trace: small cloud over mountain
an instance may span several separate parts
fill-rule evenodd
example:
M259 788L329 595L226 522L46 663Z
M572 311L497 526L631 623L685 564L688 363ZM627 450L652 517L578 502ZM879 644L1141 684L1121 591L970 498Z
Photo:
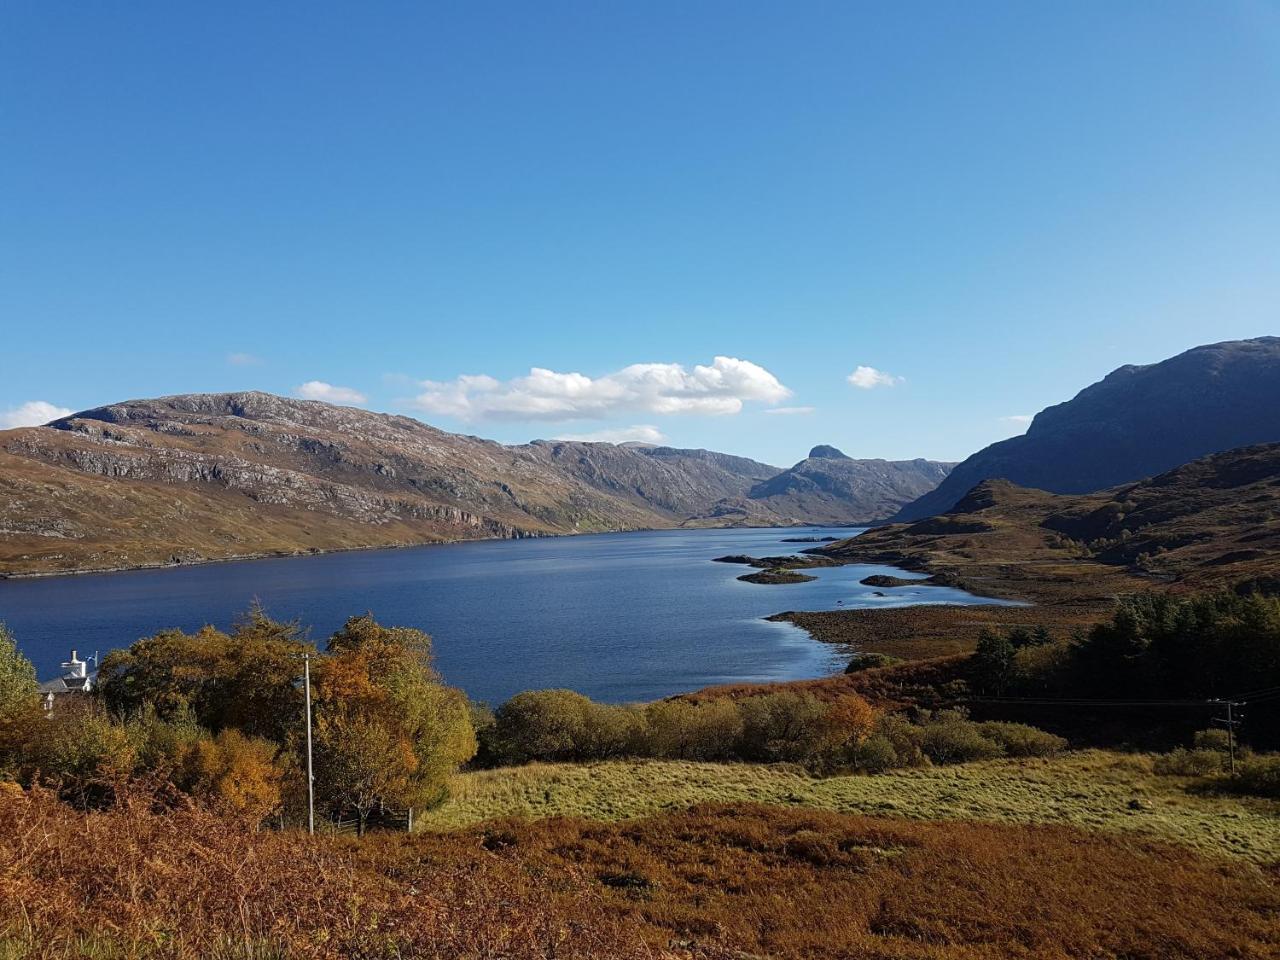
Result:
M260 365L264 362L261 357L250 353L238 352L234 352L227 355L226 359L227 363L233 366L255 366Z
M891 387L904 381L903 377L893 375L870 366L860 365L845 379L852 385L860 389L870 390L879 387Z
M317 400L340 405L361 405L367 402L366 395L350 387L336 386L323 381L313 380L305 383L296 388L295 393L304 399Z
M432 414L455 417L465 421L488 420L545 420L600 419L624 413L727 415L739 413L747 402L778 404L792 394L770 371L750 361L718 355L710 365L696 365L690 370L677 363L639 363L596 378L575 372L561 372L534 367L527 376L502 381L486 375L465 375L448 382L421 381L422 392L412 401L415 407Z
M42 400L26 401L18 406L0 412L0 429L8 429L41 425L70 415L73 411L68 408L57 406Z
M600 430L586 433L568 434L557 434L553 439L586 442L605 442L619 444L632 442L636 443L663 444L668 438L654 425L635 425L634 426Z

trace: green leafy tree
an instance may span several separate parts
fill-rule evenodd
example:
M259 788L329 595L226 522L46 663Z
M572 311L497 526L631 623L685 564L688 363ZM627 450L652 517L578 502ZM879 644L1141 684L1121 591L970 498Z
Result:
M810 694L784 690L773 693L749 697L739 702L743 725L741 744L743 758L767 762L810 762L820 755L828 734L826 720L827 706Z
M654 756L688 760L721 760L734 758L742 734L743 722L737 703L725 697L695 704L681 699L659 701L649 705L646 710L649 736L649 753Z
M522 692L512 697L497 710L495 717L500 750L506 762L519 763L535 760L544 761L563 761L577 759L585 739L588 712L593 704L587 697L570 690L553 689Z
M311 649L296 624L273 621L256 605L227 634L208 625L192 635L174 628L140 640L127 649L113 652L104 657L99 676L99 689L106 705L119 716L136 716L150 704L161 718L173 718L189 711L202 726L214 732L229 728L282 743L297 726L302 715L302 695L296 683L300 654Z
M36 673L32 664L18 649L15 639L4 623L0 621L0 713L15 708L28 707L35 700L37 693Z
M997 696L1004 695L1016 677L1016 659L1017 649L1008 636L997 631L985 629L980 634L973 657L973 673L978 689L984 694Z
M135 773L137 756L124 725L108 714L94 698L70 695L62 700L50 715L27 714L18 778L25 784L39 783L55 787L63 798L80 806L95 806L110 801L119 785Z

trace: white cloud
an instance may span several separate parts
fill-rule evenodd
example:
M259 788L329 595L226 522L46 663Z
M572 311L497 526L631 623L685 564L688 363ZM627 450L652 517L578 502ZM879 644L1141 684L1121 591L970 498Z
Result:
M226 360L228 364L235 366L252 366L261 365L263 362L262 358L254 354L241 352L234 352L227 355Z
M42 400L26 402L17 407L0 412L0 429L9 429L21 427L36 426L70 415L73 411L68 408L60 407Z
M636 425L628 427L623 427L576 434L557 434L554 439L570 441L591 442L604 442L618 444L629 442L636 442L656 444L664 444L668 438L654 425Z
M792 406L790 407L777 407L764 410L764 413L772 415L807 415L815 412L815 407L811 406Z
M848 382L855 387L868 390L878 387L890 387L902 382L904 378L887 373L870 366L860 365L847 378Z
M1013 436L1024 434L1034 418L1033 415L1010 415L1000 417L999 421L1005 425L1010 435Z
M546 420L597 419L632 411L660 414L726 415L739 413L747 401L777 404L792 394L770 371L746 360L717 356L711 365L695 365L691 372L678 363L642 363L596 378L574 372L564 373L533 367L528 375L503 382L487 375L465 375L448 382L422 381L423 391L412 401L414 406L429 413L467 420Z
M314 380L307 382L296 388L296 395L307 399L324 401L330 403L344 405L360 405L367 402L366 396L353 388L332 385L322 381Z

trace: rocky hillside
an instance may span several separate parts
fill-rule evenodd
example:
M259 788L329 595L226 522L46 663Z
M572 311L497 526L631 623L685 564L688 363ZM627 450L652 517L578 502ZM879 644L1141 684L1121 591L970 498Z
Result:
M489 537L509 537L676 526L828 522L828 515L811 517L752 500L752 490L782 471L775 467L708 451L541 441L515 447L441 431L413 419L252 392L190 395L125 402L79 413L45 426L0 432L0 574L115 568L247 556ZM849 519L865 516L865 504L850 501Z
M1154 365L1121 367L1071 400L1038 413L1026 434L991 445L959 464L941 484L901 510L895 520L909 521L941 513L955 505L974 486L985 479L1002 478L1019 485L1063 493L1090 492L1149 477L1205 455L1251 444L1280 441L1280 338L1266 337L1201 346Z
M1092 494L1060 495L1018 487L1004 480L983 480L947 513L907 524L885 526L820 551L841 560L895 563L941 575L982 592L1047 600L1109 595L1160 585L1191 588L1252 586L1280 593L1280 447L1279 443L1247 447L1205 457L1150 479Z
M916 499L942 482L955 464L920 459L907 461L854 460L832 446L822 445L813 448L807 458L794 466L756 484L749 493L751 499L779 514L809 518L813 521L837 524L870 522L892 515L901 504Z

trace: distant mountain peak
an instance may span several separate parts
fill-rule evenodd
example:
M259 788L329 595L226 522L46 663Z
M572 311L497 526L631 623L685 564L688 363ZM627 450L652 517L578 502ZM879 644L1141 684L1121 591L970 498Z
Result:
M815 459L848 460L852 459L836 447L824 444L813 447L808 454L808 458Z

